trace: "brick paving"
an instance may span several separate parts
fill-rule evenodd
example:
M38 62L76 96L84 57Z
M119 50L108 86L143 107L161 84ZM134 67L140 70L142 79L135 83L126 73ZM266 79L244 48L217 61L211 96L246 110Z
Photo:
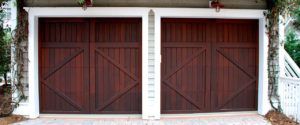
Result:
M270 125L270 123L264 119L264 117L255 114L251 115L247 114L249 115L238 115L216 116L206 116L184 117L177 117L169 118L171 117L164 118L164 117L160 120L143 120L139 118L120 118L122 119L114 118L39 118L21 122L20 123L16 123L13 125Z

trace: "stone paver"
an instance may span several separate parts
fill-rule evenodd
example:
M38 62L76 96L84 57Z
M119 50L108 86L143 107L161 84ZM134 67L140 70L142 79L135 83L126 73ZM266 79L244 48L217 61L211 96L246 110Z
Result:
M125 119L127 118L118 119L96 118L87 119L75 118L41 118L25 121L18 123L13 124L16 125L269 125L271 124L262 117L263 116L256 115L252 114L254 115L243 115L221 116L213 116L185 117L163 118L160 120L144 120L136 118L131 118Z

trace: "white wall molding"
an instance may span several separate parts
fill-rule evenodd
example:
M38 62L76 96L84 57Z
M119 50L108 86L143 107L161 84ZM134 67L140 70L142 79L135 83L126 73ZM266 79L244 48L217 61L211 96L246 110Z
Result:
M259 69L258 89L258 113L262 115L265 115L271 108L269 101L268 92L268 86L269 82L268 77L268 49L269 51L268 44L269 46L268 41L267 30L265 26L266 25L266 21L265 18L260 18L259 21Z
M265 11L263 10L243 9L221 9L221 11L220 12L216 12L215 9L211 8L154 8L156 9L152 9L156 12L156 14L160 15L160 17L168 17L177 18L175 17L182 18L218 18L237 19L260 19L264 18L263 12Z
M155 33L154 34L155 38L154 36L155 56L156 61L155 64L155 71L153 72L157 73L155 75L155 96L156 96L155 100L155 104L156 110L152 111L155 112L156 119L159 119L161 116L161 41L161 19L159 14L156 9L153 9L154 13L155 13L154 22L155 22L154 29Z
M23 8L31 15L28 16L43 17L141 17L147 15L147 13L149 9L145 8L131 7L133 8L127 7L88 7L87 10L83 10L82 7L27 7Z

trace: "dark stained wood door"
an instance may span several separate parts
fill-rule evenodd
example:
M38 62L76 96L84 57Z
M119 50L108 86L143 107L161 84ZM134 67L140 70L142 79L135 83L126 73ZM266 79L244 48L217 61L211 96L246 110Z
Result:
M41 113L89 113L89 90L88 92L89 83L89 21L84 19L39 19L39 58L40 102L40 109Z
M41 113L83 113L87 114L92 113L96 114L113 113L141 113L141 36L141 19L131 18L102 18L90 19L68 18L43 18L39 20L39 57L40 91L40 109Z
M241 111L257 110L257 102L258 64L258 20L217 20L211 25L212 32L216 31L217 33L213 35L216 36L212 40L212 63L213 61L212 70L211 99L213 111Z
M258 25L257 20L244 20L198 19L178 19L164 18L162 21L161 41L162 46L161 91L161 107L162 113L183 113L202 112L225 111L252 110L256 110L257 100L257 74L258 64L257 60L258 56L257 50L258 40Z
M209 102L209 94L210 89L208 85L209 85L210 81L210 68L211 60L210 43L204 40L206 38L205 34L206 22L202 21L201 23L197 22L193 22L192 20L166 19L162 19L162 44L162 57L161 80L162 78L161 99L162 103L161 104L162 113L178 113L199 112L203 112L209 108L209 103L207 105L206 102Z
M94 81L91 81L91 108L94 113L141 113L141 100L142 96L141 91L141 67L142 48L141 50L142 42L142 28L141 19L112 19L107 18L103 19L95 19L91 21L92 28L90 54L91 52L91 79Z

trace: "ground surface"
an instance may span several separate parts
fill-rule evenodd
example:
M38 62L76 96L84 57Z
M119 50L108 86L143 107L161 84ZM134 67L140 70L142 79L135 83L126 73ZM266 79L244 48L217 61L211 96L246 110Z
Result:
M267 120L264 119L264 117L255 114L249 115L250 114L246 115L239 115L217 116L207 116L185 117L171 117L165 118L165 117L160 120L153 121L143 120L139 119L141 118L127 118L118 119L96 118L85 119L71 118L40 118L16 123L13 125L270 125Z
M19 122L27 119L22 116L14 115L11 116L5 117L0 118L0 125L5 125L17 122Z
M272 124L273 125L300 125L300 124L289 118L283 114L275 111L270 111L270 113L269 111L267 115L266 113L266 117Z

